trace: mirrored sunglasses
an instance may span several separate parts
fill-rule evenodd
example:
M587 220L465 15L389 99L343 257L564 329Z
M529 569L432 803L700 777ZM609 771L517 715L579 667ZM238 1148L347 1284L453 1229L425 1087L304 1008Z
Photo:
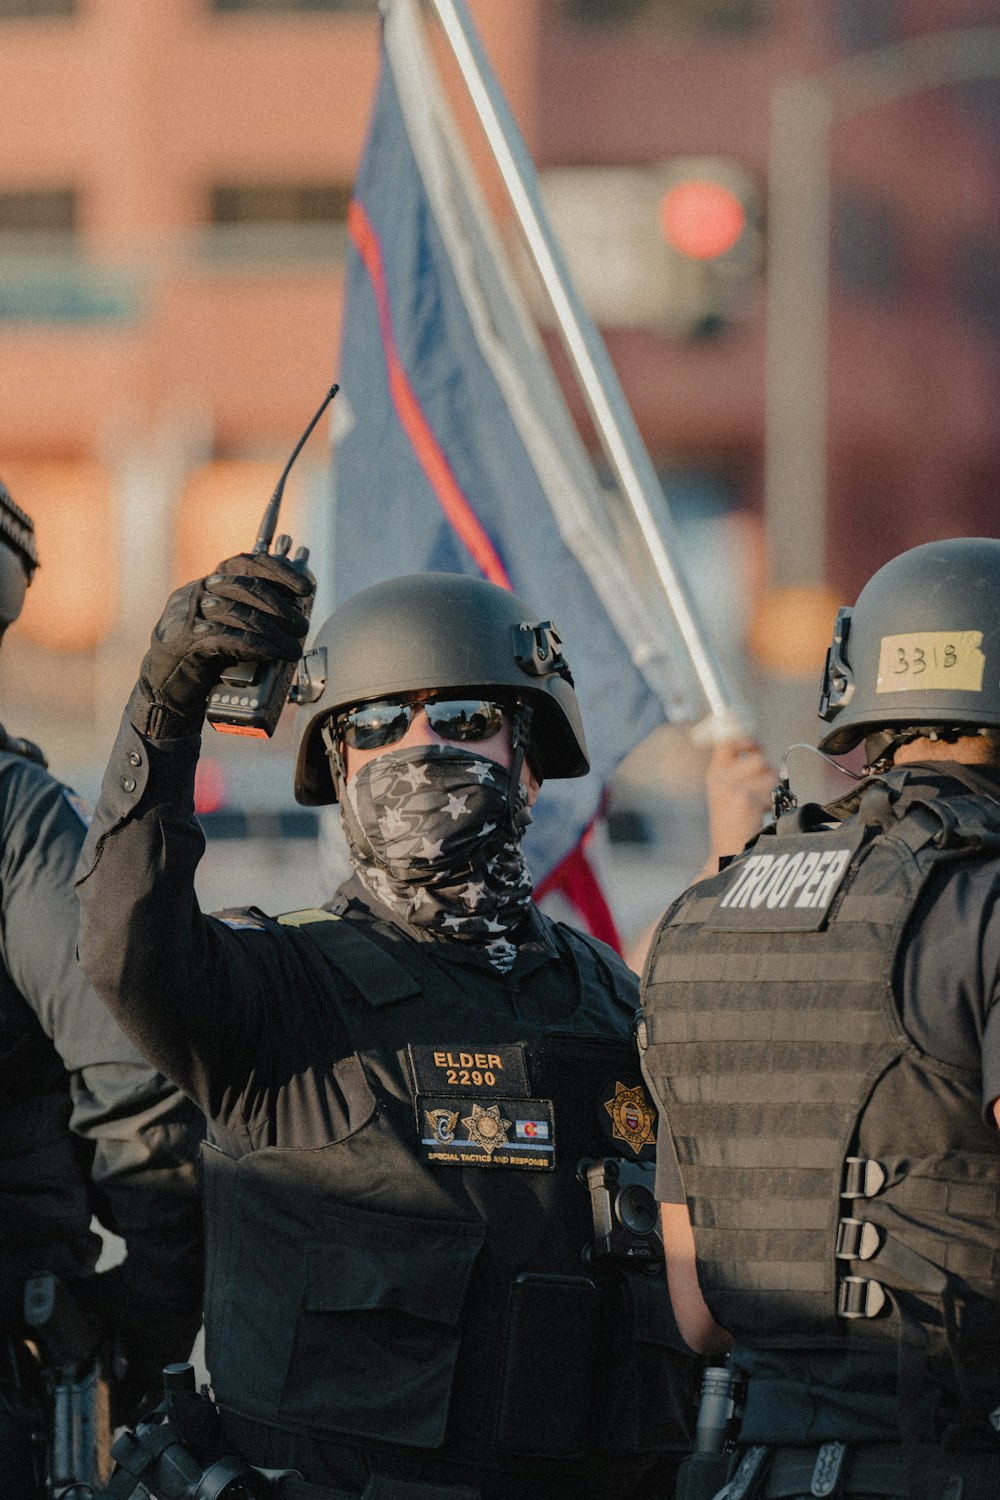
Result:
M506 706L495 701L476 699L431 698L427 699L392 700L388 699L356 706L337 718L337 729L348 747L364 750L378 749L397 743L406 733L418 708L423 708L432 729L440 738L459 743L484 741L495 737L505 721Z

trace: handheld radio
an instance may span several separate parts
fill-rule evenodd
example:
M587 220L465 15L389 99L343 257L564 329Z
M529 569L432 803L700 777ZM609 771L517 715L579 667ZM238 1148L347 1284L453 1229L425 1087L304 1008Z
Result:
M271 737L288 696L297 666L296 662L255 663L241 662L228 667L209 694L206 716L208 722L219 732L255 737ZM339 385L334 384L297 443L266 506L252 552L258 554L270 551L286 479L299 453L322 415L339 390ZM315 596L316 582L307 565L309 553L307 547L299 547L291 559L291 565L309 579L312 586L309 594L299 601L299 608L309 617ZM288 557L292 538L282 533L274 544L274 555Z

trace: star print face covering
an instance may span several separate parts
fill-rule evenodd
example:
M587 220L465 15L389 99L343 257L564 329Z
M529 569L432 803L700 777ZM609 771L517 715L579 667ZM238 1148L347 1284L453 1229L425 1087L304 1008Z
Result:
M487 758L449 745L415 747L384 754L366 764L342 789L342 821L356 872L377 900L410 925L441 936L478 943L499 968L510 967L516 950L508 937L531 899L531 883L517 834L512 831L508 799L510 771ZM526 793L518 787L522 804Z

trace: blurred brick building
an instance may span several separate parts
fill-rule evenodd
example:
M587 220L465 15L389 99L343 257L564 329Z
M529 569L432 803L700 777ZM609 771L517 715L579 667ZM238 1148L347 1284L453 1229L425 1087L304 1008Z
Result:
M0 0L0 473L38 518L44 564L23 622L22 644L5 650L4 691L44 721L57 679L84 735L102 686L123 680L164 582L212 564L219 550L248 543L278 467L336 371L346 208L377 69L377 8L360 0ZM747 612L762 579L769 100L775 83L928 32L1000 22L1000 0L469 0L470 8L537 161L567 255L600 320L631 406L679 514L735 527ZM892 552L939 534L996 530L1000 421L995 393L1000 332L999 87L986 82L926 91L842 121L832 131L828 416L828 579L843 597ZM691 265L664 241L660 209L669 183L692 170L720 173L743 203L746 232L716 263ZM320 455L299 479L301 508L322 484ZM649 214L637 207L640 176L649 190Z

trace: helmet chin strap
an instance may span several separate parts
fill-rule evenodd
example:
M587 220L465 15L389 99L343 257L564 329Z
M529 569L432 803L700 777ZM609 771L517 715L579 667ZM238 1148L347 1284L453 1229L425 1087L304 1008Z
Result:
M367 858L377 863L375 856L364 830L354 815L347 800L341 794L347 780L346 761L342 739L334 730L332 718L321 725L321 732L330 766L330 772L340 805L342 818L349 818L351 822L351 834L361 852Z
M981 732L968 726L940 725L915 725L877 730L865 737L866 764L862 769L862 775L876 775L884 773L892 767L896 753L902 746L920 738L936 741L954 742L960 738Z
M334 733L332 726L332 716L321 725L320 731L325 747L327 757L330 764L330 771L336 792L339 800L342 786L346 783L347 777L346 764L343 746L340 736Z
M512 830L519 839L533 818L527 803L521 804L518 793L521 782L521 773L526 760L533 714L532 705L518 698L512 718L512 758L508 791L508 809Z

